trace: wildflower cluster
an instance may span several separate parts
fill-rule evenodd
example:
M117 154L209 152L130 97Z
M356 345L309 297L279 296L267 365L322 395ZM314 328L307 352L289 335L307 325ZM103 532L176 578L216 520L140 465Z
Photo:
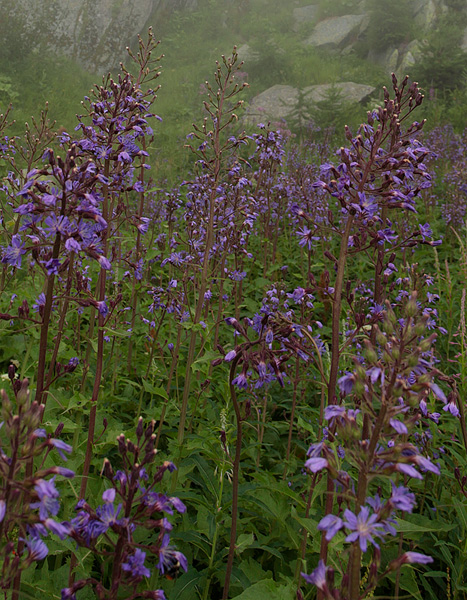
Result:
M175 468L173 463L165 462L153 472L152 468L156 457L154 427L154 420L144 429L141 417L136 430L136 444L121 434L117 439L121 467L115 471L109 460L105 459L102 474L112 486L102 493L103 504L94 509L84 500L80 500L76 507L77 515L71 521L69 535L80 545L91 549L96 556L112 557L112 570L109 588L105 588L102 582L91 577L77 582L62 591L62 600L73 600L78 590L87 585L93 585L99 598L116 599L120 589L125 588L128 598L143 598L165 600L163 590L147 591L138 591L138 584L145 578L150 577L151 571L146 565L146 556L157 560L155 566L162 575L178 566L187 571L187 559L169 544L172 525L167 517L173 515L175 511L182 513L187 509L177 497L169 497L155 490L167 470L171 473ZM146 530L150 534L148 541L143 541L142 530Z
M74 472L62 466L46 466L55 455L55 450L64 461L73 448L58 438L63 426L59 426L52 437L41 426L44 407L31 399L28 379L15 380L15 370L12 366L9 372L13 387L14 401L10 400L5 390L1 390L2 408L0 464L0 527L2 567L0 573L0 587L4 590L10 589L13 581L19 573L36 561L44 559L49 551L45 539L50 532L64 539L69 535L70 523L59 521L58 516L60 510L59 491L56 486L56 477L74 478Z

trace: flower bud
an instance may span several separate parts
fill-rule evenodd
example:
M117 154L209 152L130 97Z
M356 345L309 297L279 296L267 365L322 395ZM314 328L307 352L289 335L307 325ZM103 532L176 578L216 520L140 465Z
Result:
M29 392L28 388L29 384L29 380L26 378L22 380L20 389L18 390L16 398L19 406L25 405L28 402L29 398Z

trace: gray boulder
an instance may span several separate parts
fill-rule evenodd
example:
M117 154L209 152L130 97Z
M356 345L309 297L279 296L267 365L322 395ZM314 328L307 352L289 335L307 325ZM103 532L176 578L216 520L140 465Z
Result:
M434 0L415 0L413 8L413 13L415 22L419 27L423 29L430 28L434 23L436 19L437 13L437 9L436 4Z
M318 14L319 8L317 5L310 5L306 6L300 7L293 9L293 13L294 23L293 27L296 32L299 29L301 25L312 22L315 20Z
M296 104L298 99L298 90L292 86L286 85L275 85L253 98L246 110L245 121L250 124L256 124L260 122L277 121L287 118L292 111Z
M253 98L246 110L245 122L249 124L256 124L260 122L278 122L287 119L293 112L296 107L299 96L299 90L289 85L275 85ZM371 86L349 82L340 82L333 84L322 84L307 87L303 89L305 101L315 103L325 100L333 89L338 92L343 102L358 103L369 97L376 89Z
M247 63L256 62L260 57L259 53L251 49L251 48L248 44L244 44L237 49L237 53L240 61L243 61Z
M364 14L357 15L348 15L329 18L319 22L314 29L310 37L303 44L310 45L318 47L322 47L326 46L335 48L344 44L352 34L359 32L367 19Z
M364 101L377 89L372 86L350 82L339 82L332 84L325 84L310 86L304 89L307 99L315 103L325 100L333 89L334 90L339 93L344 102L353 103L358 103Z
M467 52L467 26L464 30L463 39L462 38L461 49L466 52Z

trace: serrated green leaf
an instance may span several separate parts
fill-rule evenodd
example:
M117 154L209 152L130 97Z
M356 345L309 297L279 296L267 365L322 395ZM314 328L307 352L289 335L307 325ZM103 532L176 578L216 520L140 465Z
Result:
M167 400L168 398L167 392L166 392L164 388L155 386L145 379L142 380L142 381L145 391L163 398Z

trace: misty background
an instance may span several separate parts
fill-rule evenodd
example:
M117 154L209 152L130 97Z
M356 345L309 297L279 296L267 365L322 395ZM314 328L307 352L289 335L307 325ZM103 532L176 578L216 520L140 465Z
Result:
M243 65L237 76L240 83L247 82L250 86L242 93L245 104L240 126L254 128L256 123L269 121L291 138L302 141L308 136L335 131L340 134L345 122L355 127L381 98L383 85L389 85L391 71L402 77L407 74L424 88L426 98L420 118L428 117L428 128L448 122L458 131L464 130L467 111L467 3L463 0L271 0L20 0L0 0L0 111L4 112L11 102L19 133L31 115L37 115L48 100L50 118L61 128L72 131L83 95L109 71L116 75L122 60L128 64L125 47L137 48L137 34L145 35L150 25L161 42L161 87L155 109L164 121L158 125L152 155L163 173L184 167L183 162L191 158L183 148L192 123L202 118L206 80L212 80L216 60L223 54L230 54L235 44Z

